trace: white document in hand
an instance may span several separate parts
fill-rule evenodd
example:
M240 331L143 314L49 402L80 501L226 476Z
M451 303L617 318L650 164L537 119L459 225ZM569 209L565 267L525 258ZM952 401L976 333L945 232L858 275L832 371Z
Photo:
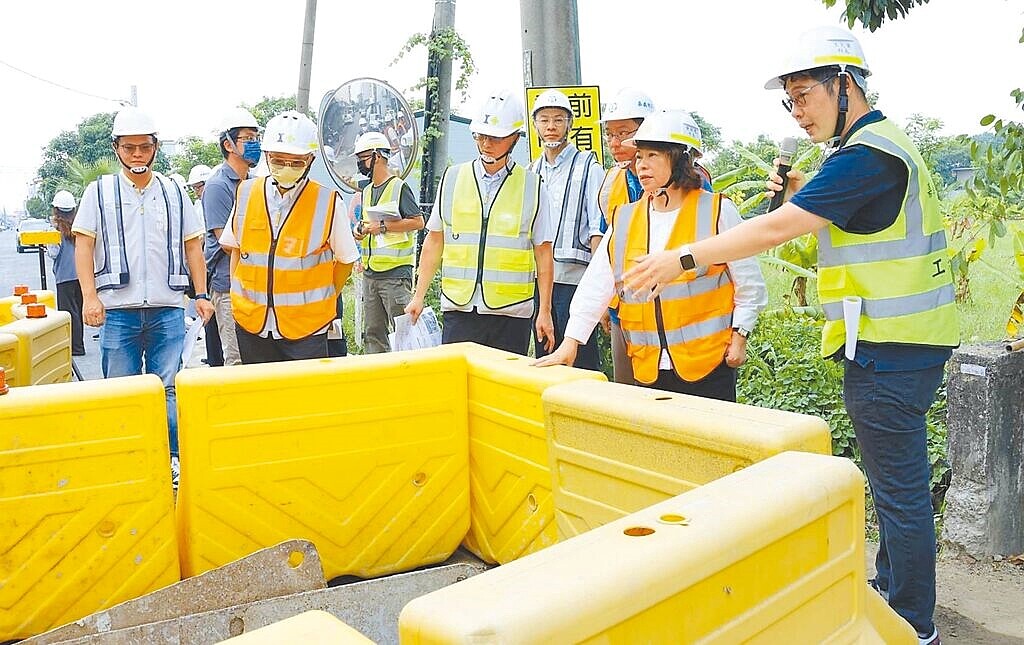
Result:
M405 314L394 318L395 328L393 335L392 350L397 351L434 347L441 344L441 328L436 315L431 307L425 307L415 325L411 323L411 315Z
M187 366L197 343L200 333L203 328L204 324L201 317L196 317L186 331L181 358L182 365Z

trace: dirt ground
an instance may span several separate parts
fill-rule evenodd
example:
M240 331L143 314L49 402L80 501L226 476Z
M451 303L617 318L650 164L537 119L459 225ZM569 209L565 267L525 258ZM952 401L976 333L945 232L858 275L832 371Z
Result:
M1024 645L1024 567L1004 562L971 562L951 556L940 555L937 565L937 603L935 621L944 645ZM866 552L868 577L874 577L873 563L877 545L868 542Z

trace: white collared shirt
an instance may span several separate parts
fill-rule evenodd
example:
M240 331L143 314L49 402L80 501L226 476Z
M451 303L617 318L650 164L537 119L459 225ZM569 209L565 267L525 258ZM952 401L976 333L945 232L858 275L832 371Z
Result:
M183 292L172 290L169 285L167 235L168 216L167 204L155 173L151 175L149 183L140 191L122 169L120 176L122 215L124 229L125 249L130 276L128 286L118 289L106 289L98 292L98 297L106 309L174 306L184 308ZM96 239L100 224L100 210L97 182L93 182L85 190L72 228L73 232ZM189 198L185 196L182 202L184 221L182 229L185 242L203 235L204 227Z
M441 311L456 311L469 312L475 309L479 314L500 315L519 318L531 318L534 313L534 300L496 310L489 309L484 303L481 289L478 283L469 304L462 306L457 306L441 294ZM556 230L556 225L551 216L550 200L546 188L542 183L540 189L538 211L531 234L531 243L535 246L553 242ZM494 174L487 174L480 160L476 159L472 163L477 182L480 188L485 212L493 201L502 182L509 172L507 167L503 166ZM433 232L443 232L443 223L440 212L439 199L436 199L426 226L427 230ZM449 180L455 180L453 175Z

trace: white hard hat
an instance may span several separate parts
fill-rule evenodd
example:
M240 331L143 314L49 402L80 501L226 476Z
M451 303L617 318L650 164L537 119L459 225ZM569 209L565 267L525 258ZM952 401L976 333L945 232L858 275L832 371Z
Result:
M74 210L76 206L76 201L72 193L66 190L59 190L54 196L52 202L52 206L62 211L68 212Z
M218 132L223 133L235 128L246 128L259 129L258 123L254 116L247 110L241 107L235 107L228 112L221 121Z
M617 120L634 119L642 119L655 112L654 104L651 98L645 93L635 89L625 88L620 90L611 103L606 106L606 110L602 116L601 123Z
M702 134L697 124L690 114L681 110L674 110L654 113L646 117L632 138L624 142L628 145L635 145L640 142L659 142L683 145L694 150L699 154L703 152Z
M487 98L477 111L470 125L470 132L497 137L507 137L519 131L525 125L524 109L520 100L517 95L507 90L503 90Z
M353 154L357 154L371 150L377 150L390 151L391 146L387 138L379 132L373 131L368 131L357 138L354 145L354 150Z
M560 108L566 111L572 116L572 109L568 97L562 92L556 89L549 89L538 95L534 102L531 114L531 118L535 117L538 111L545 108L553 107Z
M367 121L365 117L360 117L359 120L359 125L366 125L367 123Z
M414 143L414 139L413 132L410 130L401 135L400 141L400 145L404 147L412 147Z
M200 183L204 183L212 175L212 170L210 167L203 164L199 164L192 167L189 173L186 185L193 186Z
M155 123L149 115L135 107L131 106L124 106L116 115L113 121L113 125L111 134L113 138L121 136L142 135L157 135L157 129Z
M870 75L870 70L859 41L850 31L839 27L823 26L805 32L798 38L784 67L782 73L769 79L765 85L765 89L784 89L784 83L782 77L809 70L828 67L837 67L845 71L851 71L854 77L863 88L863 79Z
M303 155L313 152L317 149L317 132L315 124L306 116L294 110L290 110L273 117L267 124L263 137L262 150L266 152L276 152Z
M167 178L169 178L182 187L186 186L186 182L185 177L178 173L173 173Z

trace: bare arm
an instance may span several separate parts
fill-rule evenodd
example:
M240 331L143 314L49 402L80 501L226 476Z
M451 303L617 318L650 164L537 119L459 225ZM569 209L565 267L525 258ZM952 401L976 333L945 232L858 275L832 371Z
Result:
M203 255L202 240L201 235L185 241L184 246L186 258L193 284L196 294L207 293L207 277L205 260ZM204 322L208 321L214 313L213 304L208 300L196 299L195 304L196 310Z
M423 309L425 295L440 265L444 244L444 235L442 231L429 231L422 247L415 291L410 302L405 308L405 312L411 315L414 323L416 322Z
M91 326L101 326L105 319L105 310L97 295L95 280L95 269L93 257L95 245L95 238L84 234L77 234L76 238L75 253L75 265L83 297L83 321Z
M534 251L537 268L537 281L539 293L539 304L536 316L535 332L537 340L544 343L546 349L549 353L554 349L555 337L551 311L553 282L554 273L552 243L548 242L534 246Z

